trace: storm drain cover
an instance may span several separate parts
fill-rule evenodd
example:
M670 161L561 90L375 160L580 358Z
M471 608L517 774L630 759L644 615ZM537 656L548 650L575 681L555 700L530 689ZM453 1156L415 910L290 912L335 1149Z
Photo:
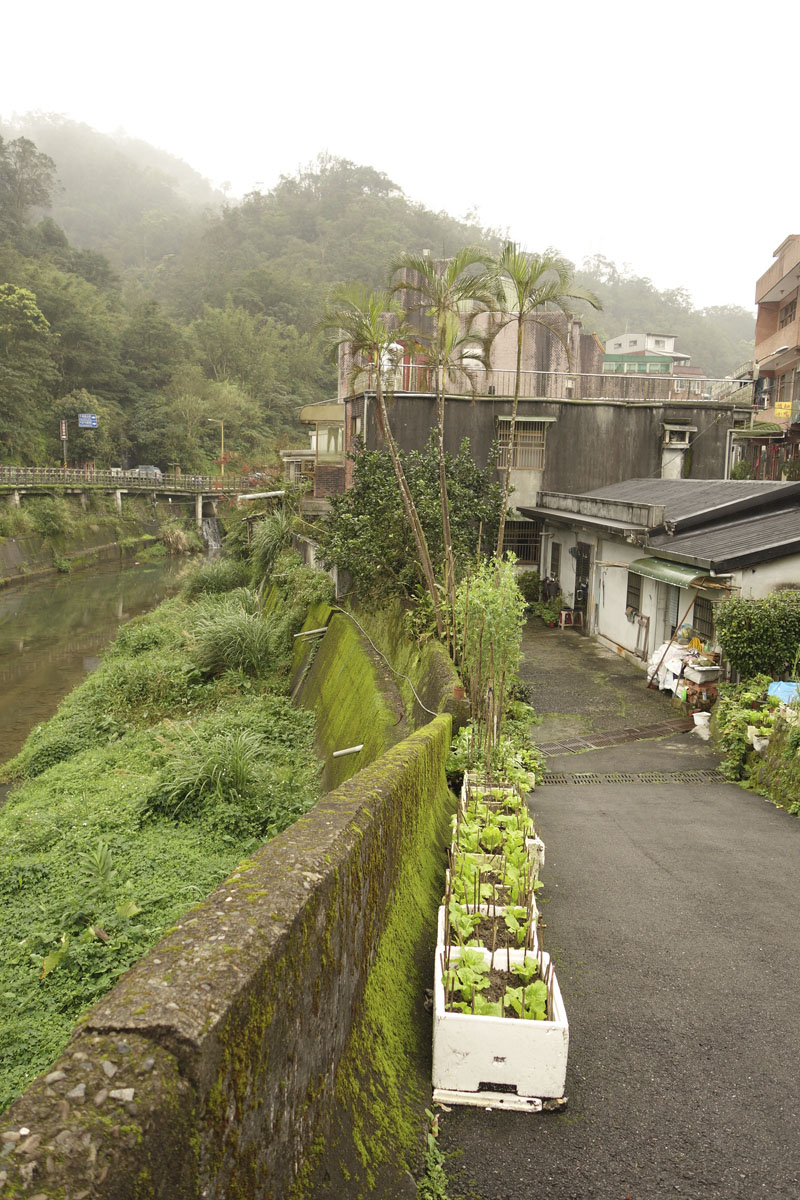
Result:
M601 774L591 773L545 773L542 779L542 785L562 786L591 785L599 786L618 785L624 784L637 785L689 784L700 785L727 782L724 775L719 769L667 772L649 772L635 773L621 772Z

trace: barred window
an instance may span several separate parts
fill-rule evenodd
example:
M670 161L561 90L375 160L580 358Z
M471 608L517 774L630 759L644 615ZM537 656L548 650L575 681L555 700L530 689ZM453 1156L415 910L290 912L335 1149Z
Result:
M559 579L560 572L561 544L555 541L551 543L550 564L550 578Z
M704 641L713 643L714 637L713 605L707 598L697 595L694 605L692 623L695 633Z
M627 581L626 604L626 609L631 608L638 614L641 609L641 576L632 572L628 572Z
M503 550L513 552L521 564L538 564L539 558L540 531L538 522L532 521L507 521L504 528Z
M514 441L511 457L511 468L517 470L542 470L544 466L545 439L547 423L526 421L515 424ZM509 464L509 450L510 422L502 419L499 423L498 437L500 448L498 464L500 469L507 469Z

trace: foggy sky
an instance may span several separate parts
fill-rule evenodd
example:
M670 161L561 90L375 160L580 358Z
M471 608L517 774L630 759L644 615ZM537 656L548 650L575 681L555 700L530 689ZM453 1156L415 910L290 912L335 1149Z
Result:
M714 0L657 7L623 0L613 5L512 0L496 7L470 0L451 5L415 0L394 7L356 0L335 5L256 7L238 0L206 10L179 0L143 1L126 9L93 0L75 0L70 6L43 0L37 5L4 13L5 64L0 81L0 117L38 110L62 114L104 132L122 130L179 156L232 196L270 187L323 150L384 171L415 201L506 230L528 250L555 247L577 263L596 252L649 278L660 288L687 287L697 305L732 303L752 307L755 279L769 267L773 250L790 233L799 232L796 159L781 152L786 129L793 127L798 6L784 0L740 10Z

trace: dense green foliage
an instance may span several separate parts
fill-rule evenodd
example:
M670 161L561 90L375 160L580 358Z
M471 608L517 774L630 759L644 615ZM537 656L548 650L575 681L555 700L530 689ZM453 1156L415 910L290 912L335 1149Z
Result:
M319 535L323 562L350 573L359 596L379 599L397 596L404 599L420 598L425 588L411 530L406 520L391 461L386 454L361 448L354 456L354 484L347 492L331 498L332 513ZM446 455L448 490L452 510L451 533L457 572L462 573L477 551L479 539L484 547L492 545L499 519L500 491L492 470L476 466L465 440L456 456ZM429 453L412 452L399 454L435 566L443 563L444 554L439 493L438 461L433 447Z
M728 778L738 781L746 777L752 752L751 744L748 739L748 726L756 726L765 737L774 720L774 711L778 704L777 700L768 699L767 690L772 677L765 674L758 674L738 685L723 685L714 711L715 730L719 746L723 754L721 768Z
M733 596L718 605L715 614L715 624L718 638L726 657L735 671L745 680L762 672L774 679L781 679L792 666L800 649L800 591L782 590L756 600Z
M305 437L296 420L300 405L333 395L336 377L312 334L330 286L357 278L371 288L384 283L388 266L408 251L446 257L468 243L499 251L499 235L410 203L398 186L375 169L327 156L236 204L227 204L189 166L142 143L106 136L59 117L38 115L0 128L0 386L4 400L0 421L0 457L7 461L42 464L59 462L58 419L70 420L69 462L124 466L146 461L191 471L212 470L219 451L219 428L207 419L224 420L230 468L276 464L275 449ZM604 336L638 325L676 332L680 343L708 373L725 374L747 357L753 317L737 309L693 310L684 292L658 293L649 281L622 274L611 264L596 258L574 279L598 294L605 311L592 325ZM98 430L78 432L75 417L82 410L99 414Z
M4 768L4 776L18 783L0 813L0 902L4 915L0 936L0 1109L59 1052L80 1012L104 993L191 904L203 898L249 851L287 826L316 801L319 785L312 714L294 708L285 693L292 632L303 619L307 599L329 594L330 581L298 563L281 560L288 604L263 617L256 594L240 587L226 592L190 589L197 599L177 598L124 627L97 670L65 700L52 720L33 730L19 755Z

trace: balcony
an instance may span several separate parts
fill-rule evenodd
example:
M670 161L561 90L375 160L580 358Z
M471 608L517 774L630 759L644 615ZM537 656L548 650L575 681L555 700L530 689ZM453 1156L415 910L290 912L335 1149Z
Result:
M761 276L756 285L756 303L782 303L784 298L797 288L800 283L800 237L791 234L774 253L775 261L769 269Z
M749 407L753 401L753 388L751 380L698 378L652 374L585 374L565 372L521 372L519 396L523 399L570 401L620 401L630 403L649 403L663 401L684 401L734 404L738 407ZM515 372L464 368L447 371L445 383L446 395L482 399L512 399L515 388ZM397 369L384 373L383 384L387 392L427 395L436 394L436 372L429 367L416 364L402 364ZM347 393L350 397L375 390L374 370L366 367L351 380Z

